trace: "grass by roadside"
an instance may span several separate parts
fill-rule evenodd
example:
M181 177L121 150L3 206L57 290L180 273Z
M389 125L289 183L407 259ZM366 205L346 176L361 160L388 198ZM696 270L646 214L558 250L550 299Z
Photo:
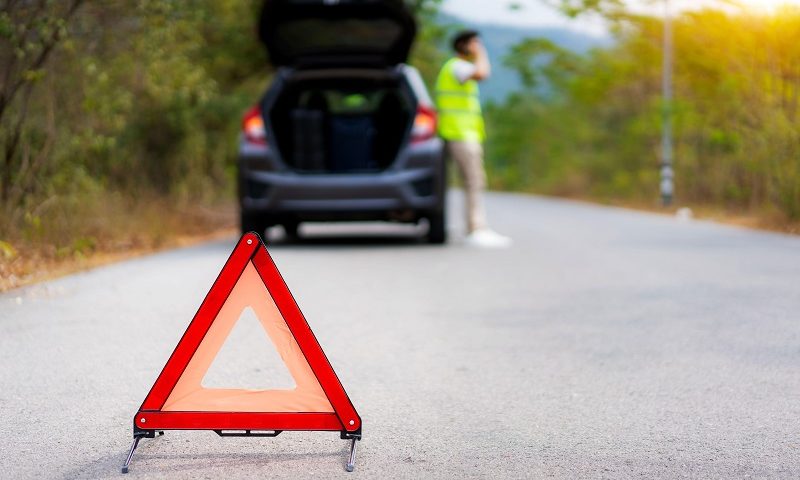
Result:
M51 279L126 259L170 248L190 245L217 238L234 235L236 231L236 210L232 203L209 207L188 207L176 208L162 201L153 201L126 211L118 211L95 219L95 228L67 238L62 242L52 237L46 237L31 241L20 235L14 240L0 240L0 292Z

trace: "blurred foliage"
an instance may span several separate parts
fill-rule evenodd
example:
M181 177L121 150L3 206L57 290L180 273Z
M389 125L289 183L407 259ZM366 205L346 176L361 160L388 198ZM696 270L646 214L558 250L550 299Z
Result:
M443 62L447 59L448 51L446 42L450 33L450 26L444 25L437 21L437 16L443 0L413 0L409 2L418 20L418 29L416 39L409 62L419 70L422 76L429 85L433 85Z
M661 96L662 23L658 19L630 15L618 24L615 45L580 56L562 51L545 40L528 39L511 49L504 62L515 69L528 89L513 94L503 103L487 106L489 134L488 157L494 187L608 199L655 202L657 198L662 101ZM800 220L800 131L797 127L800 102L800 45L795 40L800 27L800 10L788 8L769 16L708 10L681 14L675 21L675 76L676 100L671 107L675 115L677 199L684 203L712 205L733 209L778 210L786 219ZM534 88L545 82L546 88Z
M130 215L142 203L165 198L178 209L194 203L206 204L231 197L239 116L261 93L269 78L266 55L255 34L255 17L260 4L259 0L86 0L0 0L0 70L3 83L0 89L0 238L69 246L73 251L87 252L93 236L103 236L110 225L120 226L115 217Z
M566 15L570 17L576 17L588 13L596 13L601 14L607 17L619 15L625 12L625 0L544 0L544 2L559 9ZM651 0L650 3L654 3L659 0Z

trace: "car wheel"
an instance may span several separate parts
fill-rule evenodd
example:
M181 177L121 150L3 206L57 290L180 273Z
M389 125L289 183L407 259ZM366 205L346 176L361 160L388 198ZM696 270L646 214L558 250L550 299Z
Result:
M442 211L434 212L428 215L429 231L428 229L427 239L428 243L435 244L443 244L447 241L446 223L445 210L440 210Z
M299 222L292 221L282 223L282 226L288 238L294 239L298 238Z
M240 226L242 234L244 234L252 231L258 233L262 238L265 236L265 232L268 225L263 216L248 211L242 210L240 214Z
M448 180L447 175L447 162L445 158L441 158L438 187L438 193L440 196L439 203L436 208L427 215L429 225L429 229L427 237L427 241L432 244L443 244L447 242L446 219L446 207L447 185Z

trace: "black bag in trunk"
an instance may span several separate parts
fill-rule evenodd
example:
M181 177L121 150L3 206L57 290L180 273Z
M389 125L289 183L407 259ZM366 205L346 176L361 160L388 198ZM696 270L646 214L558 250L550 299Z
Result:
M334 172L361 171L377 170L378 166L373 157L375 132L374 122L371 116L361 115L357 116L335 116L330 119L330 170Z
M324 123L325 115L323 111L308 109L296 109L292 111L293 131L293 137L294 167L299 170L310 171L322 171L326 170L325 159L326 148L324 135L325 129Z

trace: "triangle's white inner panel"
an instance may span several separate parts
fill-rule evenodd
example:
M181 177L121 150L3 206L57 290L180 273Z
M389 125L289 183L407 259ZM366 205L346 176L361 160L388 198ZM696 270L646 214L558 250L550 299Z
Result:
M273 390L290 390L296 388L295 382L252 308L246 307L202 380L203 388L223 388Z

